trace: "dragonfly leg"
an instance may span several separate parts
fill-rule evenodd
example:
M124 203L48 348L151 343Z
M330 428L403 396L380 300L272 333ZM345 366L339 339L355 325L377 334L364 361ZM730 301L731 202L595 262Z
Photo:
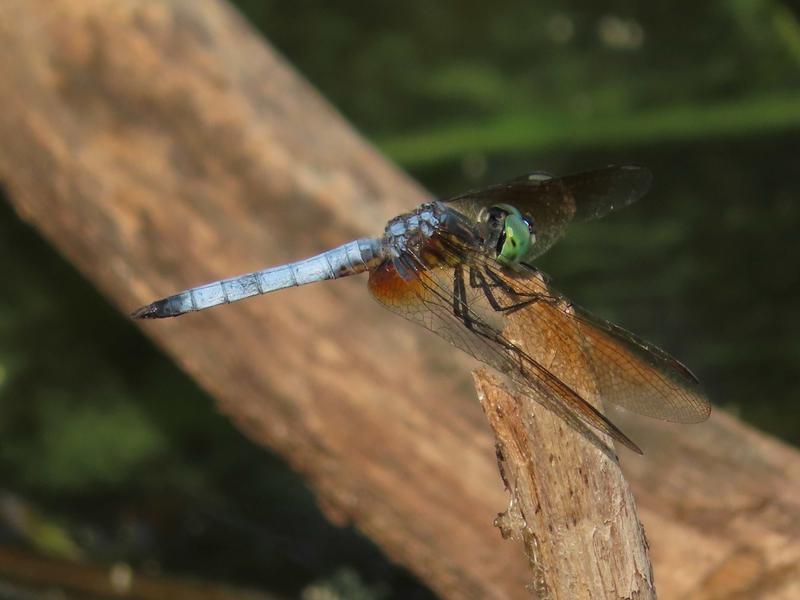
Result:
M463 272L461 266L454 267L453 284L453 313L456 318L463 322L468 329L474 331L474 323L470 316L467 304L466 293L463 278Z
M474 318L474 316L469 307L466 287L464 279L463 267L459 265L454 268L453 285L453 313L469 330L479 335L488 339L494 340L497 332L484 323Z
M454 267L453 298L454 296L453 305L454 315L471 331L489 340L503 344L502 336L493 328L476 317L469 307L468 298L463 269L461 265Z
M518 348L508 341L493 328L479 320L475 319L471 316L468 304L466 286L464 280L463 266L458 265L454 270L453 294L454 298L453 307L455 316L471 331L487 340L498 344L511 353L515 360L517 369L524 375L526 373L524 355ZM476 288L472 285L473 275L473 269L470 269L470 286ZM489 289L487 298L491 297L490 302L496 302ZM494 309L500 311L499 307Z
M488 269L486 271L487 275L494 280L490 283L478 269L470 268L470 286L474 289L481 289L490 305L495 311L510 314L546 298L537 293L519 293ZM498 288L508 295L528 298L519 302L504 306L496 298L493 290Z

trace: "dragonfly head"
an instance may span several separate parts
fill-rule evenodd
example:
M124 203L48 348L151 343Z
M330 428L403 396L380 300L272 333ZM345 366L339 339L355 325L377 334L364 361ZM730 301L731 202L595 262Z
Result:
M521 263L535 243L535 235L532 222L524 218L518 209L508 204L498 204L482 210L479 219L484 240L485 250L499 262L504 265L512 268Z

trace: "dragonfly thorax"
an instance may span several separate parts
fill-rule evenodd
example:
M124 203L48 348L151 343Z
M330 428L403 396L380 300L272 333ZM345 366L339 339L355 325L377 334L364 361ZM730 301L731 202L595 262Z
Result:
M384 245L390 256L396 259L406 253L418 253L442 224L447 210L440 202L422 204L413 211L396 217L388 222L384 234Z
M384 234L383 243L384 251L396 264L401 274L411 269L430 269L438 266L449 265L458 259L459 252L467 248L475 251L478 237L475 227L463 216L439 201L422 205L413 211L395 218L388 223Z

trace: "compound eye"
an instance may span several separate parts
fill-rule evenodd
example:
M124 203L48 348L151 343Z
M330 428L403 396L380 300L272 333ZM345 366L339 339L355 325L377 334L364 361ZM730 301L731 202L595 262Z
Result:
M532 224L527 221L516 207L506 204L499 204L491 207L488 212L495 217L500 228L499 234L493 244L498 262L510 266L516 265L527 255L535 239L532 229Z
M511 213L506 216L504 223L503 231L498 242L498 253L497 260L502 263L508 265L514 265L520 262L528 252L531 246L531 234L528 223L518 214Z

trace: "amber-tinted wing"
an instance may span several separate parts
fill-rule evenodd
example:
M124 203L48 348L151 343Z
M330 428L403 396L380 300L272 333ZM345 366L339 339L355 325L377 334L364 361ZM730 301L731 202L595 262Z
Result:
M535 358L547 365L547 355L570 355L578 348L585 360L580 362L590 367L602 399L639 414L674 422L695 423L708 419L711 407L698 381L688 368L662 350L618 326L598 318L571 303L550 287L543 277L531 268L524 267L518 272L503 271L493 260L473 256L477 263L473 267L494 285L489 290L500 306L520 306L506 316L518 324ZM557 376L562 377L564 369L572 369L556 361L549 368Z
M415 274L409 281L400 277L393 261L388 261L370 273L369 288L373 295L388 308L407 319L422 325L470 355L507 375L517 387L555 413L590 440L600 443L587 425L606 433L640 454L640 449L615 426L581 397L577 392L553 372L560 371L572 379L591 377L586 365L581 365L581 350L570 356L558 351L555 356L545 356L547 365L528 352L529 344L516 342L506 334L508 324L504 314L491 306L483 289L469 279L468 265L425 269L412 256L402 256L396 260L405 261L400 271Z
M446 201L451 207L474 220L482 208L502 203L514 205L532 222L536 236L534 248L528 259L532 259L549 249L563 234L568 223L601 217L610 212L627 206L642 197L650 187L652 176L648 169L634 165L617 165L561 177L553 177L538 172L522 176L507 182L459 195Z

